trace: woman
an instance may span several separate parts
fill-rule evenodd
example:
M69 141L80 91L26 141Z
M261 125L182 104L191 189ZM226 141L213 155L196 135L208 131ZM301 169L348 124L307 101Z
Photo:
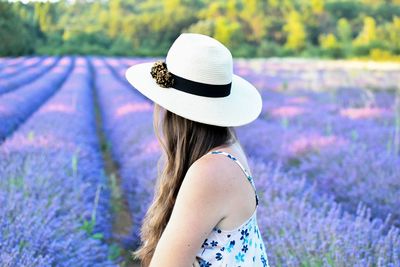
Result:
M266 250L257 222L256 211L259 203L256 190L244 152L237 138L234 127L250 123L259 116L262 106L262 99L256 88L242 78L233 73L233 62L231 52L218 41L205 35L190 33L182 33L169 49L165 62L143 63L132 66L126 71L126 78L137 90L154 102L154 126L156 134L163 151L164 168L157 178L154 199L145 216L141 230L142 245L133 255L142 261L142 266L159 267L219 266L268 266ZM161 136L158 130L161 125Z

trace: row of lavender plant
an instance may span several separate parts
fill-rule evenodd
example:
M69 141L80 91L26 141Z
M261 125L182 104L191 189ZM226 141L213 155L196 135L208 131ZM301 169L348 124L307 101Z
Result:
M21 124L51 96L57 91L68 75L73 66L73 59L69 57L65 57L58 61L57 65L49 70L42 77L22 86L17 90L1 95L0 96L0 143L16 129Z
M41 76L45 74L53 67L58 63L59 57L50 57L46 59L38 66L26 69L22 66L18 65L18 69L20 70L17 75L11 75L7 77L1 77L0 82L0 95L17 89L21 86L30 83L35 80L40 78Z
M0 71L3 66L7 66L8 65L8 61L12 58L10 57L0 57Z
M23 61L29 57L23 56L19 56L21 57L8 57L0 58L0 70L1 70L5 67L15 66L16 65L22 63L20 62L25 62Z
M396 142L400 135L394 131L400 114L394 115L395 108L392 93L382 91L373 93L357 88L346 88L325 92L315 92L308 90L293 90L282 92L279 87L272 87L275 81L261 73L254 74L248 65L240 62L235 65L235 70L259 86L263 96L263 112L259 121L247 127L239 127L239 132L247 142L246 147L253 154L261 158L266 162L278 160L282 161L284 170L299 174L306 174L309 180L316 181L318 190L335 196L335 200L343 205L346 210L355 213L360 201L372 209L372 216L386 220L388 215L393 224L400 226L400 182L399 178L400 168L399 148ZM128 63L133 64L141 63L144 59L122 59L110 58L106 61L115 69L114 73L122 80ZM255 135L259 138L249 138Z
M12 77L10 76L16 75L20 72L25 70L26 69L37 66L37 65L41 64L41 62L47 57L42 57L36 56L34 57L28 58L23 61L20 65L16 65L6 66L5 68L1 69L0 76L0 78Z
M74 68L59 91L22 125L15 134L0 146L0 258L1 266L108 266L117 266L108 257L110 248L104 241L111 236L110 196L101 155L99 142L97 138L93 98L90 80L91 76L87 61L83 58L77 58Z
M263 202L259 215L260 227L263 235L267 241L267 248L273 266L395 266L399 264L399 254L400 234L398 229L380 221L371 219L365 207L360 206L355 216L343 212L333 199L319 193L314 186L307 185L305 177L288 176L283 170L274 168L266 164L263 155L251 152L247 146L249 139L255 140L254 136L242 136L241 140L249 154L254 155L251 159L250 163L257 187ZM133 232L137 234L144 215L153 197L153 191L156 174L157 161L160 155L160 148L152 132L152 125L151 121L152 111L151 104L139 94L114 77L109 77L112 73L99 62L98 67L108 83L112 82L112 87L103 88L106 98L102 104L102 108L108 119L110 141L113 147L114 155L120 166L123 179L126 181L123 185L135 219ZM258 119L255 124L262 125L263 121Z
M131 236L126 237L122 237L122 241L128 247L133 247L137 245L139 235L138 230L143 214L143 201L146 201L137 190L140 186L137 180L136 174L138 170L132 163L137 155L142 150L137 148L146 145L145 140L152 135L151 128L148 132L139 131L135 131L132 126L140 128L141 123L150 121L152 117L151 112L152 106L148 103L138 102L138 97L129 93L127 89L115 78L110 70L101 58L92 58L91 61L95 70L95 85L98 93L99 103L103 120L103 126L113 158L119 167L119 173L121 180L123 195L126 196L133 223ZM140 116L133 116L136 114Z

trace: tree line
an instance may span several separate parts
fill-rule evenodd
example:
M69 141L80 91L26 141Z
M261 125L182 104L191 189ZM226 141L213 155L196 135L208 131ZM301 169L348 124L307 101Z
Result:
M72 1L63 0L56 2L0 2L0 56L9 56L36 54L58 55L67 54L91 54L125 56L165 56L169 46L181 32L196 32L212 36L226 45L235 57L251 57L292 56L342 58L361 57L377 59L398 59L400 54L400 0L379 1L375 0L263 0L212 0L103 0L99 1L79 0Z

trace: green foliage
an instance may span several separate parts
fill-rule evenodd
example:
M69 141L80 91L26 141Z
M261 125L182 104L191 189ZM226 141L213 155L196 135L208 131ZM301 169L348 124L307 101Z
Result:
M34 39L33 32L30 26L25 24L20 18L12 9L11 3L4 2L0 2L0 56L14 56L24 54L29 54L33 52L34 48L33 44L30 40Z
M207 35L212 36L214 36L215 28L215 24L213 20L201 20L196 23L192 25L184 31L187 32L198 33Z
M256 56L259 57L270 57L274 56L279 55L280 51L280 49L279 45L273 42L266 41L262 41L258 49L257 48L257 52Z
M382 29L382 35L381 40L386 40L388 45L387 45L393 54L400 54L400 16L394 16L392 22L388 23L386 23Z
M400 56L397 56L393 54L389 51L380 49L381 48L372 48L370 51L369 56L372 60L379 61L387 61L395 59L400 60Z
M298 51L302 50L305 46L306 40L306 33L305 28L301 20L301 16L300 15L297 11L293 10L289 13L286 24L283 28L284 31L287 35L287 40L285 44L285 48L286 47L293 50Z
M363 29L362 30L357 37L352 43L356 46L364 46L369 45L369 44L377 39L376 28L376 23L374 19L374 18L366 16L364 19Z
M73 1L61 0L57 2L0 2L0 56L13 56L33 53L54 55L71 54L91 54L125 56L165 56L170 45L181 32L195 32L212 36L226 45L235 57L252 57L293 56L338 58L359 57L387 59L397 59L400 52L400 5L398 1L384 1L316 0L304 1L286 0L282 1L274 0L265 1L259 0L134 0L127 1L115 0L91 1L87 0Z
M116 244L114 243L109 246L108 257L108 259L113 261L120 257L122 254L122 248Z
M362 11L363 13L366 7L359 1L352 1L346 0L344 1L330 1L326 3L325 7L327 12L336 18L334 19L337 20L341 18L344 18L351 21L357 18Z
M340 18L337 22L337 33L339 38L341 42L347 43L350 42L350 41L352 37L352 31L351 26L348 21L348 20L344 18Z
M39 29L43 32L49 32L53 30L53 15L54 11L53 7L55 7L49 2L35 2L35 10L34 14L36 19L37 20L39 25Z
M118 36L115 41L111 45L109 53L112 55L122 56L127 54L127 51L131 51L133 47L130 41L125 38L126 37Z
M108 34L111 38L115 38L118 34L121 27L122 19L120 16L122 12L121 5L121 1L119 0L110 0L109 3L109 14L108 18L109 22L108 29Z
M320 35L320 46L323 52L330 57L337 58L343 57L344 53L340 46L339 41L338 43L336 36L332 33L328 33L330 34L326 34Z
M96 239L100 240L104 238L104 235L101 233L94 233L94 228L96 224L96 220L93 218L89 219L91 220L83 220L83 222L79 229L84 231L87 235L94 239Z
M320 35L320 40L321 48L326 49L334 49L338 47L338 42L334 34L330 33L328 34Z

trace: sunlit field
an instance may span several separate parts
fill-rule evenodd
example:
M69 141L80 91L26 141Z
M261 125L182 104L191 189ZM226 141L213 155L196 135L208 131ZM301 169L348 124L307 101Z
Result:
M139 244L139 231L143 217L152 200L158 160L162 152L153 131L153 103L129 85L124 76L125 70L133 64L156 60L151 58L62 56L32 57L0 57L0 266L116 266L127 263L127 250L134 250ZM332 60L288 59L235 59L234 72L246 78L258 88L263 98L263 111L251 124L235 128L247 155L260 200L257 218L269 258L270 266L400 266L400 64Z

